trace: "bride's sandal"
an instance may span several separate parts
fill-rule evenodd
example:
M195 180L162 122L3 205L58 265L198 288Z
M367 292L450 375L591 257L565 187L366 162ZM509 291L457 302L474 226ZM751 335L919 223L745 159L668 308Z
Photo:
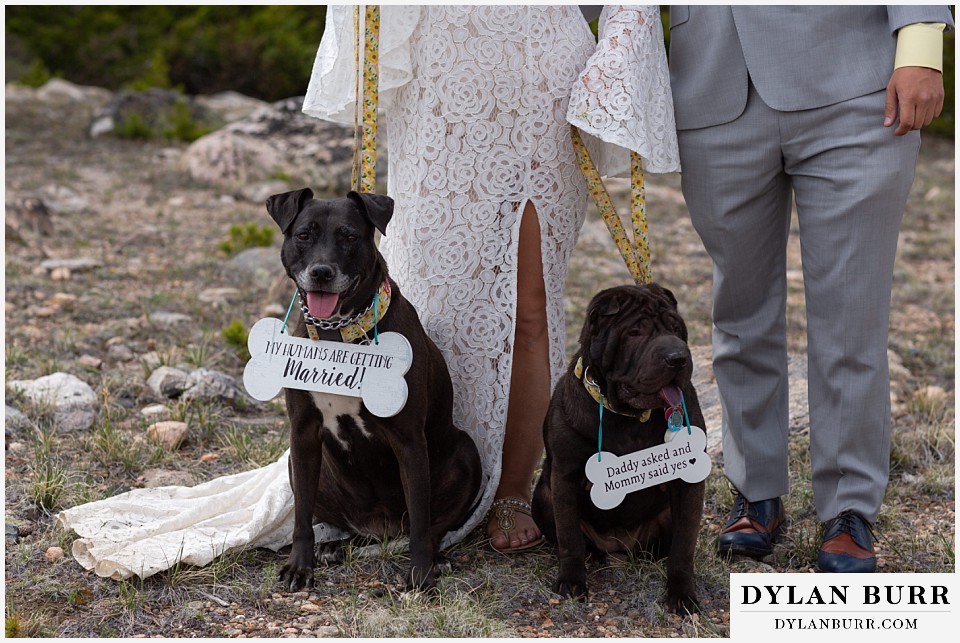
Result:
M488 535L490 531L489 525L491 519L496 518L496 527L506 536L508 545L502 548L495 547L491 539L491 548L501 553L513 553L528 550L540 546L545 540L542 535L530 542L513 547L509 546L511 532L517 528L516 513L520 513L530 518L532 523L532 511L529 503L515 498L502 498L494 501L488 519Z

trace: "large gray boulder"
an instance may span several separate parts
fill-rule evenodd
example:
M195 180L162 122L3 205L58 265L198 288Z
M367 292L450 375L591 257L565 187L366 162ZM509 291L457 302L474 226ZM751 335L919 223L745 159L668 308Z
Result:
M180 158L185 168L195 180L232 190L243 196L243 187L283 176L291 189L310 187L320 195L341 194L350 189L354 142L352 128L313 118L302 113L303 96L274 103L195 141ZM386 164L381 152L377 167L378 179L385 177Z

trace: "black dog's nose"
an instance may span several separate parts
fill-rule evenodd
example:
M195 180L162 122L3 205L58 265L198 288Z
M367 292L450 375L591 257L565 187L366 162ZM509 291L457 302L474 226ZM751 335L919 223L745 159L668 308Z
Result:
M675 369L680 369L686 366L687 362L686 354L678 351L667 355L664 357L664 361L668 367Z
M324 264L312 266L309 272L311 278L316 281L326 281L332 279L335 275L335 271L332 266Z

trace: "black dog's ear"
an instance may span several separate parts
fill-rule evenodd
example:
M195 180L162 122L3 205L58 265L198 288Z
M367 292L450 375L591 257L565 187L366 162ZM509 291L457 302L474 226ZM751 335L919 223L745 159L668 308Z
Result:
M313 197L312 189L304 188L299 190L293 191L271 196L266 201L266 208L268 212L279 226L284 235L302 209L306 201Z
M656 283L652 282L646 285L650 290L656 294L663 296L672 304L673 308L678 308L678 301L674 294L671 290L663 287Z
M394 207L394 201L390 196L351 191L346 195L355 202L362 212L364 212L370 221L382 235L386 234L386 228L393 215Z

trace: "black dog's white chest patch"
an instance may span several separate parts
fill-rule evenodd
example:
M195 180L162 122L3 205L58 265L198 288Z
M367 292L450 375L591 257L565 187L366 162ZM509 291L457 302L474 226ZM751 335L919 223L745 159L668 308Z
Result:
M360 414L362 402L360 398L324 393L311 392L310 396L317 409L321 414L323 419L323 427L330 432L337 441L345 450L349 449L349 442L342 431L340 417L350 417L363 435L368 438L372 435L367 431Z

